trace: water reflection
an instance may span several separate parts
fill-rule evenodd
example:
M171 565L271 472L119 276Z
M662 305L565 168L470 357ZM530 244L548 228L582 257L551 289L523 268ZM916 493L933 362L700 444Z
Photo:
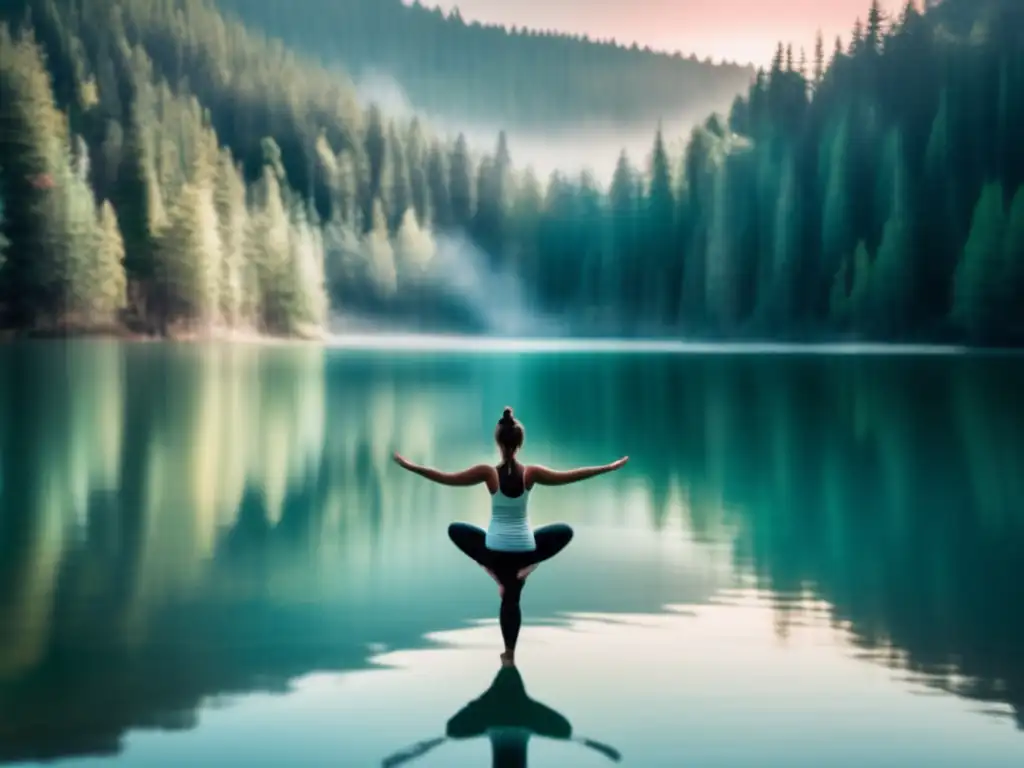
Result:
M228 693L283 689L307 671L364 669L374 648L422 648L425 634L496 614L494 589L448 545L443 528L451 519L484 520L485 499L415 482L389 465L391 451L450 468L490 455L489 426L507 402L525 419L529 457L550 464L578 464L629 453L632 470L587 489L553 490L532 509L539 524L564 518L580 531L573 555L533 576L523 613L528 624L572 614L654 614L668 604L705 604L732 588L753 588L772 595L779 643L808 611L824 612L865 657L945 691L1011 710L1024 725L1024 583L1019 576L1019 554L1024 544L1024 425L1022 361L996 358L861 358L677 356L403 356L301 347L129 345L79 342L0 348L0 761L117 752L127 731L141 727L190 728L204 699Z
M451 740L468 740L486 736L490 740L493 768L526 768L530 738L535 736L562 741L572 741L603 755L613 762L619 762L622 756L612 747L592 739L574 734L571 723L564 715L530 698L527 693L519 669L513 666L503 666L485 692L462 708L448 720L444 736L420 741L384 759L382 763L383 768L399 766L422 756Z

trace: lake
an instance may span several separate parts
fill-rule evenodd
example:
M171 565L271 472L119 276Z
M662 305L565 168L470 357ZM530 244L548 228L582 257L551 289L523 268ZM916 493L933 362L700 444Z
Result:
M0 763L61 759L66 766L372 766L423 741L416 767L524 765L525 732L430 744L470 702L494 722L507 710L541 733L550 721L618 752L627 766L1024 766L1024 407L1024 358L990 356L567 352L335 349L301 345L129 344L96 340L0 346ZM496 589L484 573L451 545L444 529L453 519L487 524L487 491L437 487L394 466L392 451L450 470L496 457L490 435L504 405L512 405L527 428L525 460L561 467L632 457L624 470L577 486L538 490L530 503L534 524L567 521L577 532L569 548L533 573L524 591L518 673L499 673ZM527 742L529 766L609 766L608 756L582 742L534 736Z

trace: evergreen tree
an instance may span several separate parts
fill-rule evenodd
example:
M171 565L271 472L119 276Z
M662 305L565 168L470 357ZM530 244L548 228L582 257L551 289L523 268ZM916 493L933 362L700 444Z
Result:
M639 226L638 217L638 198L635 172L625 151L619 155L610 190L610 204L612 220L613 249L616 255L619 266L617 283L620 293L618 301L625 311L630 320L635 319L636 305L640 287L637 260L639 256L637 235Z
M397 232L406 212L413 204L410 177L405 148L400 138L395 124L391 123L389 127L388 138L391 178L390 183L389 227L392 232Z
M450 176L448 186L451 204L451 213L453 225L461 229L467 229L471 222L474 209L473 188L473 170L467 142L463 134L459 134L451 154L450 169Z
M871 310L870 295L872 279L872 262L865 242L861 239L856 248L853 258L853 276L849 296L849 314L855 329L862 332L871 325Z
M651 318L659 325L674 319L670 311L671 299L670 286L666 285L664 278L666 267L673 255L674 247L673 237L675 204L670 164L662 133L659 126L650 158L649 183L646 200L646 220L643 227L650 234L645 246L646 279L643 291Z
M868 20L866 34L864 41L864 50L870 54L875 55L880 54L882 45L884 16L880 4L880 0L872 0L868 15Z
M1008 325L1016 340L1024 339L1024 263L1024 184L1017 191L1010 206L1004 243L1004 267L1006 271L1004 289L1010 315Z
M0 146L0 162L4 167L2 196L5 202L5 235L9 245L3 276L3 299L15 324L30 326L56 319L63 311L68 265L63 262L68 250L63 247L66 235L60 228L60 196L55 187L66 160L61 134L63 120L53 103L51 79L33 37L12 38L6 26L0 26Z
M767 321L776 327L783 327L794 320L798 309L797 281L801 267L800 239L801 213L795 159L789 158L784 164L782 177L780 181L775 212L774 237L771 265L771 291L767 298L770 303L764 307Z
M429 203L429 187L427 177L427 150L421 125L418 120L414 118L409 126L409 136L407 146L407 157L409 172L411 202L418 224L423 227L428 223Z
M813 84L816 91L821 85L823 81L826 68L825 58L824 39L821 31L819 30L816 37L812 77Z
M976 341L991 340L999 331L1003 317L1001 312L1006 306L1005 298L1004 241L1006 230L1006 213L1004 207L1004 190L998 182L986 184L975 207L970 234L954 276L952 321Z
M255 190L255 205L249 220L250 233L246 238L248 260L253 266L256 276L259 315L257 320L259 329L273 333L284 333L291 325L291 286L288 277L290 266L289 220L282 193L281 182L271 162L264 166L262 177Z
M229 151L222 149L218 162L214 197L218 216L221 253L221 272L219 276L220 316L226 327L236 328L252 321L256 307L256 296L247 295L247 288L251 289L254 280L245 273L251 268L246 259L246 243L247 217L245 185Z
M415 212L411 210L407 210L395 240L394 250L400 267L399 274L409 274L416 275L421 274L427 270L436 252L436 245L430 230L420 227Z
M850 162L849 149L850 118L848 113L836 129L830 144L826 144L828 151L823 154L826 164L827 182L825 186L825 195L822 224L821 275L834 275L840 264L854 246L855 237L853 223L850 218L849 196L850 192L848 168Z
M830 291L829 304L829 316L832 324L838 328L844 328L849 321L850 311L850 298L849 294L850 272L849 261L844 260L835 274Z
M118 313L125 308L127 300L126 290L127 286L124 264L125 253L123 240L114 208L107 200L100 208L99 216L96 267L96 283L98 290L94 296L91 311L97 322L112 322L117 319Z
M511 258L525 285L533 287L537 285L542 268L538 245L538 240L543 207L543 192L540 183L532 169L528 168L518 181L516 194L512 203L510 219L510 237L514 251ZM605 291L602 295L602 301L608 304L619 298Z
M871 292L875 317L886 338L894 338L906 333L912 319L914 297L916 293L912 222L906 166L902 137L895 129L891 134L885 162L887 167L892 168L893 185L890 195L890 210L872 272Z
M220 305L220 274L222 259L218 219L212 190L206 177L202 176L195 181L187 183L182 187L170 212L167 226L162 230L157 244L158 256L158 281L165 330L175 323L181 322L206 328L218 321Z
M101 321L117 314L118 253L123 251L131 322L192 327L250 324L274 333L309 333L326 315L321 286L329 273L332 301L375 312L430 312L431 292L448 302L440 274L416 278L441 264L431 259L434 233L468 234L500 269L514 272L539 310L625 332L750 333L802 331L823 323L881 337L934 336L948 319L967 338L989 339L1013 332L1021 302L1019 202L1003 200L1004 236L989 238L994 207L975 205L986 182L1016 191L1024 180L1024 152L1011 136L1024 114L1024 69L1012 29L1022 14L1001 3L946 5L923 15L908 1L897 24L888 26L878 2L855 28L848 57L839 42L827 70L821 37L817 37L809 74L791 46L778 45L770 71L760 71L724 118L714 115L693 131L681 157L659 130L644 174L621 157L606 195L591 175L554 173L545 188L532 174L513 170L504 133L489 158L475 159L463 135L450 147L428 140L418 122L389 119L377 106L362 110L344 76L306 63L219 15L209 0L156 4L127 0L79 14L74 3L30 0L0 14L27 32L17 39L4 31L0 48L0 193L7 258L0 268L0 305L14 327ZM599 79L618 94L630 91L611 71Z
M363 248L373 286L379 294L386 296L393 295L397 289L397 272L394 252L388 236L387 221L381 201L377 200L374 204L371 229L364 235Z
M291 212L289 235L289 270L287 277L290 283L291 303L288 309L286 326L283 330L290 335L315 336L326 319L328 305L324 272L324 252L322 234L303 207L296 204Z
M365 231L372 226L373 208L380 201L386 212L388 202L385 189L385 175L388 147L383 116L376 105L371 105L367 115L367 124L363 146L367 162L368 177L365 192L362 196L362 215Z
M449 173L445 155L440 144L435 141L431 147L428 159L426 176L431 208L431 220L435 228L442 230L447 230L454 226L454 221L449 184Z

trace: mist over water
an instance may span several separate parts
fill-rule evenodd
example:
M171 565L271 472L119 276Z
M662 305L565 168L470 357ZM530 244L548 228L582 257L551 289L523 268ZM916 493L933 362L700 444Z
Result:
M406 293L418 297L419 306L447 307L456 312L480 333L495 337L524 336L556 337L569 335L570 329L566 323L546 316L529 302L520 277L515 272L495 268L486 255L465 236L453 233L436 234L420 229L414 247L403 248L400 240L392 272L397 285ZM357 312L341 310L332 316L328 329L335 334L413 332L423 330L416 313L406 319L383 316L364 316Z
M418 109L398 81L380 70L363 70L355 79L358 97L365 106L375 102L387 115L409 119L417 114L433 132L452 141L461 132L473 153L493 153L499 132L506 131L514 167L518 169L530 168L543 180L555 172L572 177L588 171L600 185L609 186L620 153L625 150L635 163L642 166L650 153L656 131L661 128L673 156L679 155L693 127L705 122L710 114L727 113L736 94L731 93L691 95L684 111L668 106L660 119L641 119L627 126L599 121L589 121L570 127L536 126L532 129L510 128L499 121L471 121L457 114L437 114Z

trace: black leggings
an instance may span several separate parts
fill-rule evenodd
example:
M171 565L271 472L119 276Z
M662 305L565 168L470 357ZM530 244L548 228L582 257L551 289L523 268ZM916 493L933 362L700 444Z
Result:
M520 552L503 552L488 549L485 544L486 532L479 527L465 523L452 523L448 529L448 534L453 543L468 556L494 574L504 589L499 616L501 629L507 651L514 651L521 626L520 598L524 582L518 578L519 570L549 559L557 554L569 544L573 537L573 530L567 524L554 524L541 527L534 531L536 550Z

